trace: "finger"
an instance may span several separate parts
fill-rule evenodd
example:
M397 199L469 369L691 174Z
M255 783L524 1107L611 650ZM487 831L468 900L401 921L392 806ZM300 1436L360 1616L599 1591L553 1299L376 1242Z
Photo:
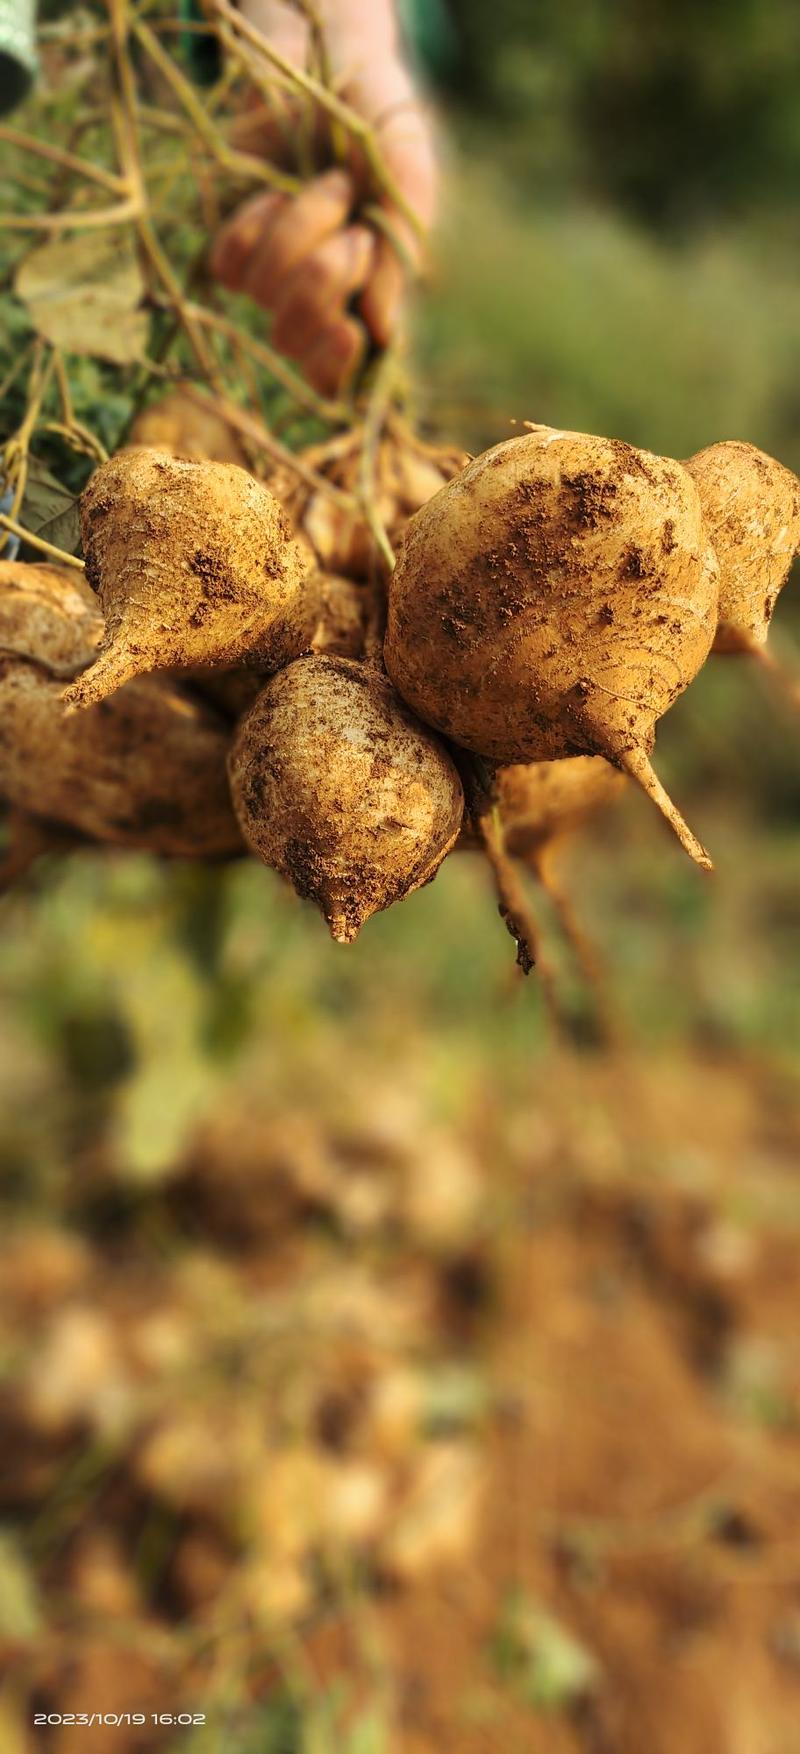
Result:
M308 352L317 334L341 315L352 296L366 286L370 276L376 249L376 239L367 226L351 226L337 233L304 259L280 289L274 305L275 318L271 335L275 345L291 357L300 358Z
M341 393L352 380L366 352L367 338L363 327L355 318L345 315L320 333L301 363L304 374L313 387L322 395L333 396Z
M372 273L358 304L359 312L377 347L387 348L398 327L409 282L408 269L389 240L382 236L377 242Z
M429 230L435 218L438 198L439 170L431 126L424 112L415 104L409 104L389 113L376 129L377 139L384 163L423 231ZM420 237L414 232L417 250Z
M353 183L348 173L337 168L317 178L296 197L283 204L265 230L245 270L242 285L254 299L268 309L272 308L278 289L295 267L327 238L346 224L354 199Z
M253 197L243 204L222 227L214 243L210 259L211 273L231 290L239 290L246 268L261 238L269 229L286 197L270 190Z

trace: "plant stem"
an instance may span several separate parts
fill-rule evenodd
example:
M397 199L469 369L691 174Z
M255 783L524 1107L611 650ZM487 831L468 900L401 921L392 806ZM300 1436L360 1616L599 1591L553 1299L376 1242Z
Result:
M62 550L29 531L16 520L0 512L0 527L8 531L52 558L62 565L73 567L82 571L86 569L84 561Z

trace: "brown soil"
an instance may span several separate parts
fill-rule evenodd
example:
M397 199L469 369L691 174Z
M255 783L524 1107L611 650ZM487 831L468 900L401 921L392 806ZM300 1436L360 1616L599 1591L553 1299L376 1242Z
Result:
M485 1341L498 1396L486 1449L485 1514L474 1563L385 1607L386 1634L400 1680L398 1749L408 1754L677 1754L793 1754L800 1746L800 1180L800 1118L780 1083L738 1066L640 1068L632 1087L614 1073L566 1078L545 1117L538 1102L529 1145L520 1150L518 1194L524 1222L510 1227L502 1253L501 1302ZM541 1604L598 1660L600 1680L587 1696L543 1714L500 1683L490 1652L503 1602L512 1588Z

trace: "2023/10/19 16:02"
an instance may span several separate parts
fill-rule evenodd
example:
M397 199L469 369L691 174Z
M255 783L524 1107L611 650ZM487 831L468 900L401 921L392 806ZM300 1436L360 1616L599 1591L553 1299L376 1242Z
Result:
M203 1727L206 1723L206 1714L198 1712L161 1713L125 1712L61 1712L35 1712L33 1720L34 1727L142 1727L149 1723L162 1727Z

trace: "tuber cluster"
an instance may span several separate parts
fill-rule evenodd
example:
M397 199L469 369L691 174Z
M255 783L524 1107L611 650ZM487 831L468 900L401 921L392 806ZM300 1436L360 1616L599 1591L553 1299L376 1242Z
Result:
M800 538L800 485L790 471L747 444L714 444L683 464L612 439L536 426L476 457L426 444L391 410L377 427L348 429L272 471L266 486L238 464L227 425L180 388L135 423L133 445L97 468L80 501L86 578L45 565L0 565L0 797L16 821L55 821L68 833L196 857L233 857L246 847L319 907L336 941L352 942L367 919L428 882L455 846L482 845L524 968L535 958L535 931L514 862L525 865L549 888L574 938L552 857L591 811L607 807L628 774L646 791L699 865L711 861L660 783L650 761L657 723L698 673L710 651L759 650Z

